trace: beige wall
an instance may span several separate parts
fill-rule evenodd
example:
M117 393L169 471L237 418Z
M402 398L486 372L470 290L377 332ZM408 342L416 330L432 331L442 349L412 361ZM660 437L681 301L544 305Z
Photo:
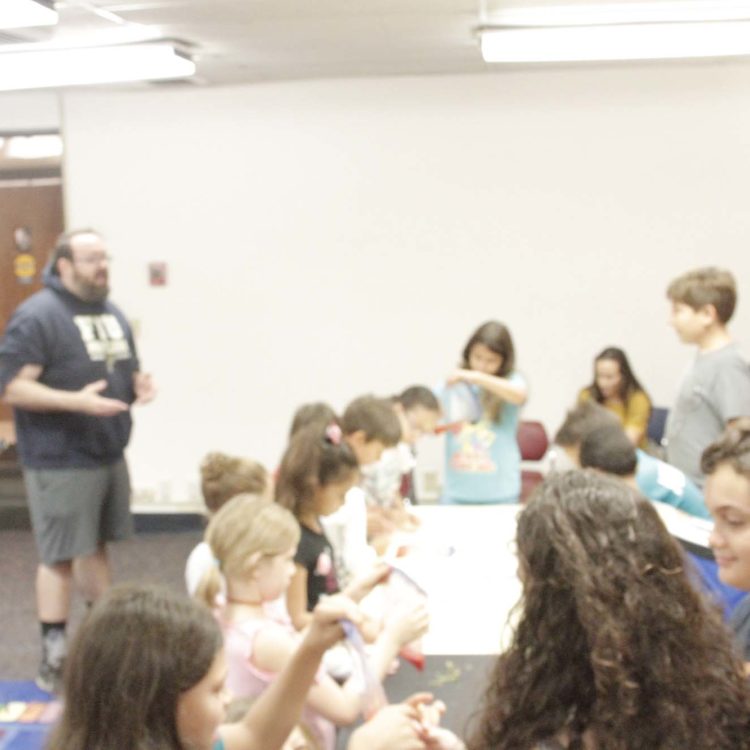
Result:
M157 374L162 391L159 401L141 412L130 454L136 486L180 497L189 494L200 456L211 448L249 454L276 465L292 410L301 401L325 398L338 407L362 391L389 393L413 382L437 383L449 371L472 328L489 317L507 321L516 339L519 365L532 385L526 413L554 428L579 387L588 381L593 354L608 343L622 345L657 403L669 404L690 355L666 326L665 286L672 276L696 264L717 263L736 270L743 298L748 299L750 215L746 207L750 169L750 68L747 63L689 63L554 69L475 76L330 81L214 89L183 88L133 92L76 91L63 97L68 223L102 227L116 256L113 297L140 325L140 345L145 366ZM168 287L148 288L146 266L151 260L169 262ZM734 328L738 338L749 339L750 301L742 301Z
M60 118L59 99L58 94L46 91L40 92L32 92L4 93L0 95L0 132L15 132L49 130L57 130L60 126Z

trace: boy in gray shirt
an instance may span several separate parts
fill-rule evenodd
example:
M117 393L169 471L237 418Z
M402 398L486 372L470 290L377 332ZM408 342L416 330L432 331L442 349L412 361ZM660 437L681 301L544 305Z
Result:
M667 294L672 304L670 322L683 342L697 346L697 355L681 384L675 405L671 411L667 425L667 461L683 471L701 487L704 482L700 464L702 451L722 434L727 424L740 417L750 415L750 367L729 335L727 324L734 311L737 297L735 280L730 271L709 267L690 271L675 279L668 287Z

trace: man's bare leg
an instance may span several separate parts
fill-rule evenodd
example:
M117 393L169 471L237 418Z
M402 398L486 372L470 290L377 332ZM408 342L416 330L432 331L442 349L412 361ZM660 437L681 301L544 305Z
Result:
M42 660L37 681L40 687L51 692L58 690L66 651L66 642L65 631L70 609L71 587L73 578L71 562L66 561L49 565L41 563L37 568L36 585L37 608L42 634Z
M95 602L107 589L111 583L111 576L106 546L100 545L96 552L88 556L76 558L73 563L73 577L77 588L88 604Z

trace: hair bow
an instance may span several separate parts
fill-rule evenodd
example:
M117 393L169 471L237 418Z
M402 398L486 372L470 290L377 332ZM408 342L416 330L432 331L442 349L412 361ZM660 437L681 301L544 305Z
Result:
M325 437L328 442L336 446L340 445L343 437L343 434L340 426L335 423L331 423L326 427L325 432Z

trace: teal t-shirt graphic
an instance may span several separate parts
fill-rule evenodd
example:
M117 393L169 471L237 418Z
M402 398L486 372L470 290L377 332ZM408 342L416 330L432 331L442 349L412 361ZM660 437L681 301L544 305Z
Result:
M477 422L464 422L459 429L446 433L446 462L443 501L447 503L510 503L518 501L520 493L520 468L521 460L517 437L520 407L504 401L498 421L490 421L485 414ZM525 385L523 377L514 371L507 379L514 384ZM479 389L475 386L470 386L478 399Z

